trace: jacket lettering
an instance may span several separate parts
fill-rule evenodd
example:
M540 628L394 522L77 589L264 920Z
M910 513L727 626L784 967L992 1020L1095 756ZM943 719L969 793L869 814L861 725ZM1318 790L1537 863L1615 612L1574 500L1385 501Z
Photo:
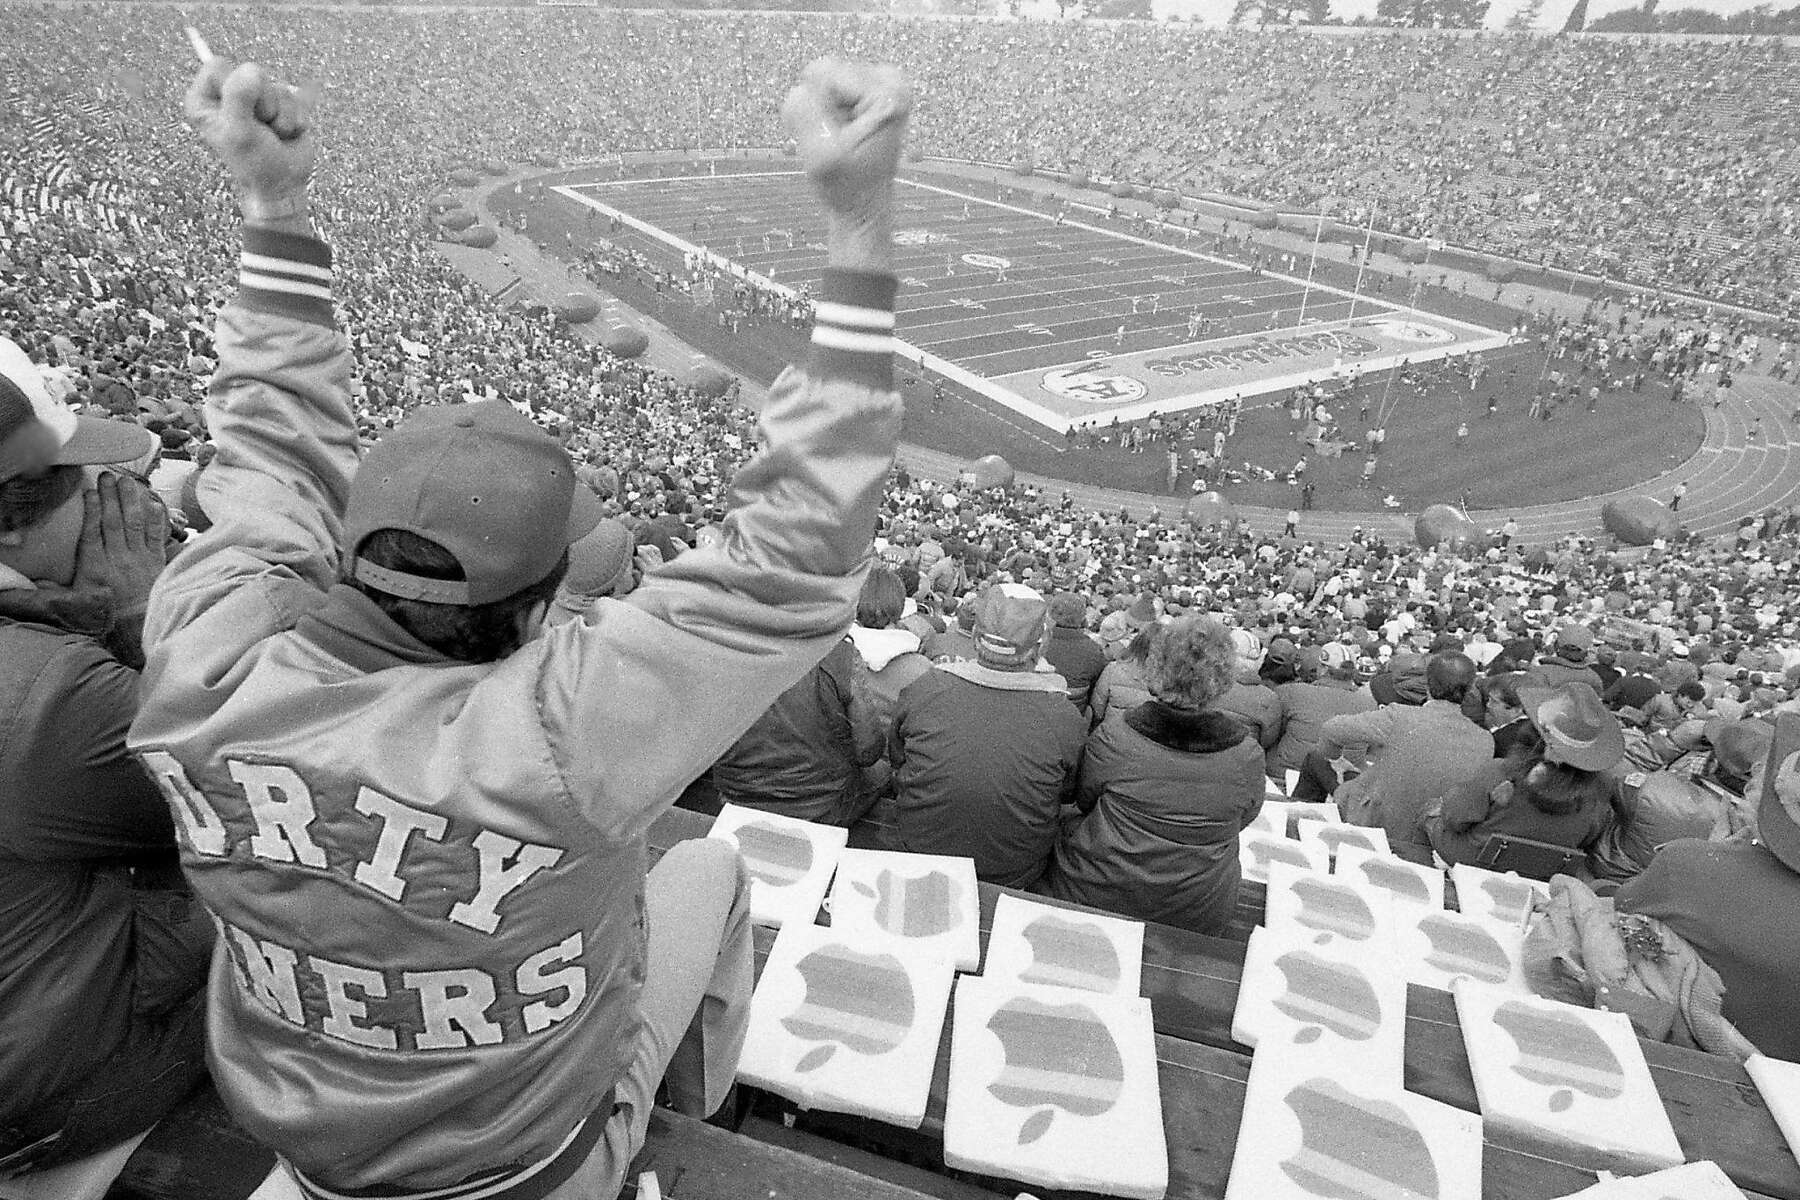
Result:
M291 1025L364 1047L392 1050L423 1051L497 1045L541 1033L573 1016L589 996L589 982L580 930L524 959L508 977L474 967L396 971L334 961L315 954L306 955L218 920L234 981L266 1010Z
M442 841L448 826L446 817L409 806L364 786L359 792L354 805L357 812L381 820L381 830L373 856L368 860L357 864L353 876L358 882L397 901L403 899L407 884L396 872L411 835L418 831L433 841Z
M555 864L563 855L563 849L521 842L490 830L484 830L472 841L478 857L480 883L478 892L472 900L455 904L447 914L450 920L488 934L497 930L500 920L496 905L538 871Z
M251 851L256 857L275 862L296 862L323 870L327 865L326 857L307 832L307 825L317 816L310 789L297 773L287 766L270 763L247 763L227 759L226 765L232 777L243 790L257 828L250 840Z
M413 806L363 785L351 807L367 821L368 841L356 836L347 841L336 827L327 842L339 860L334 864L311 832L319 812L312 788L287 764L226 759L224 765L241 792L253 830L244 836L244 810L221 809L190 779L181 763L165 750L145 750L139 756L174 813L182 841L199 857L224 858L240 843L257 860L330 871L395 902L405 901L409 880L401 873L415 834L440 845L448 843L450 822L444 815ZM460 836L449 843L454 853L472 852L475 870L468 894L448 908L447 918L469 929L495 935L504 919L499 906L540 872L555 866L566 854L563 848L525 842L492 830L478 829L465 844ZM468 1006L465 1001L450 1006L461 1012ZM540 1015L549 1024L560 1017ZM362 850L352 863L343 860Z
M141 759L164 795L177 819L182 838L197 855L219 856L226 853L227 835L223 822L204 795L192 784L180 762L167 751L144 751Z

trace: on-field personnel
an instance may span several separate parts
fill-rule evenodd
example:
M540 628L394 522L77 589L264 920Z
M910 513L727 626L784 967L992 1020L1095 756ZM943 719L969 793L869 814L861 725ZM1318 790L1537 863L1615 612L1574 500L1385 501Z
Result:
M810 361L778 379L762 420L766 450L739 472L721 544L681 555L623 600L602 599L578 621L543 625L572 543L601 516L562 448L503 400L420 409L358 461L347 342L334 323L331 250L313 235L306 198L318 142L309 100L250 65L213 60L188 91L187 115L232 173L246 221L239 293L220 313L208 418L219 450L199 495L215 522L164 574L149 602L144 700L130 740L175 812L185 871L221 929L208 995L209 1056L219 1091L246 1129L278 1150L307 1194L562 1199L612 1195L642 1138L660 1078L684 1112L713 1110L733 1079L751 981L743 870L730 846L702 841L675 846L646 878L646 830L679 793L845 634L870 560L869 534L899 433L900 403L892 388L892 184L912 100L895 71L821 60L806 69L784 112L828 217L829 262Z

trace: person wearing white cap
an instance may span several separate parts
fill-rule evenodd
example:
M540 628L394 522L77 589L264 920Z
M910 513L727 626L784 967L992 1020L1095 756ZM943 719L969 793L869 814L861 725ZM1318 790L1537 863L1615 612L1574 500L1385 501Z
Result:
M174 880L175 835L166 804L126 749L126 729L137 712L139 640L148 592L163 567L170 525L148 485L103 467L147 461L155 440L139 426L78 416L51 395L37 368L16 344L0 338L0 730L0 909L10 913L0 955L0 1172L41 1169L106 1148L150 1127L205 1079L201 998L214 934L201 908Z
M1039 663L1049 627L1048 606L1042 594L1022 584L1001 582L977 599L974 632L977 661L940 663L900 693L888 749L896 786L897 847L912 852L973 857L979 878L1005 886L1027 887L1043 874L1057 837L1059 809L1072 796L1088 723L1068 699L1065 679Z

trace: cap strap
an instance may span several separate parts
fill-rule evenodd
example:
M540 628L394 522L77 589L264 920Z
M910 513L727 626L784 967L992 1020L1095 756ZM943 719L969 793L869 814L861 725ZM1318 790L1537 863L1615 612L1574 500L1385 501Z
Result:
M471 604L468 581L435 579L397 571L377 565L359 557L354 562L352 573L354 579L380 591L398 598L433 603L467 606Z

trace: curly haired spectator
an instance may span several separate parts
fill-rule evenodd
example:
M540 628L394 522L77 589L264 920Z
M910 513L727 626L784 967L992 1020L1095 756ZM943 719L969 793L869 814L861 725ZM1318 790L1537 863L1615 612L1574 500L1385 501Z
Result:
M1085 817L1060 840L1040 890L1052 896L1205 933L1217 932L1231 919L1239 884L1237 835L1259 812L1264 794L1262 749L1239 720L1214 706L1232 685L1240 664L1229 631L1215 618L1194 614L1154 630L1143 669L1151 699L1128 711L1114 708L1087 740L1075 800Z

